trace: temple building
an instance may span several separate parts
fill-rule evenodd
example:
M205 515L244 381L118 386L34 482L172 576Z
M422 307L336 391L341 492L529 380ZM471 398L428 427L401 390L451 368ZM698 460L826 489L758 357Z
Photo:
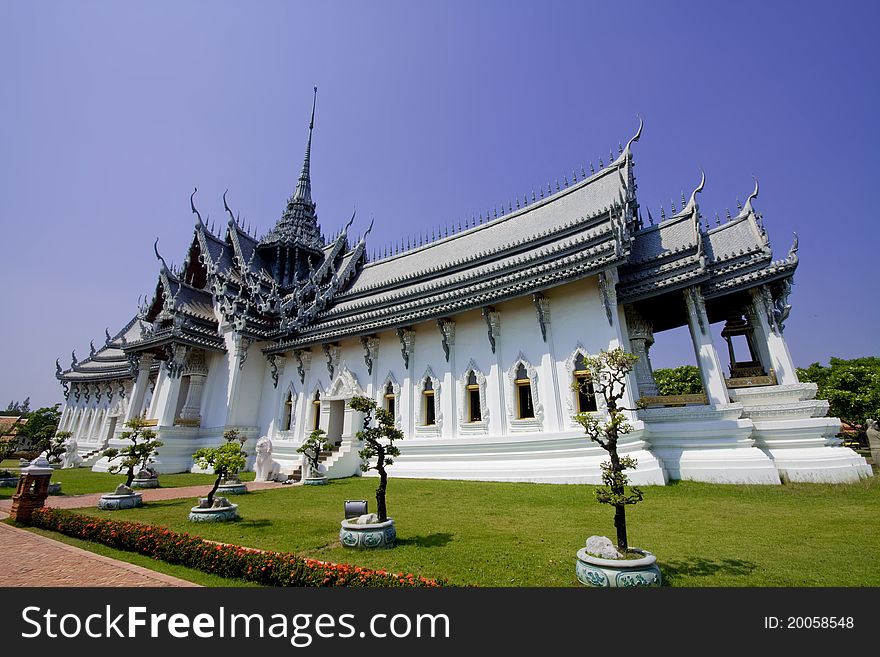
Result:
M627 407L642 399L646 407L631 413L632 430L619 448L639 461L630 479L639 484L663 484L671 479L776 484L782 481L851 482L872 474L865 460L838 441L839 419L826 417L828 402L815 399L816 384L799 382L784 336L792 279L798 264L797 238L785 257L774 260L761 216L754 209L758 186L736 213L710 228L697 201L706 178L676 207L644 222L636 191L633 150L643 127L608 160L457 227L370 256L366 247L372 224L359 239L349 239L353 216L332 239L323 238L311 193L310 159L314 121L314 103L302 170L280 219L262 238L243 229L223 197L229 220L221 235L206 226L191 197L195 226L183 266L171 270L160 255L155 293L126 324L66 370L56 364L65 399L60 429L71 431L84 462L98 472L109 468L101 450L124 444L120 437L127 419L144 416L163 442L155 467L161 472L191 471L194 450L221 442L224 430L235 427L247 436L250 453L257 439L268 436L282 471L298 479L301 458L296 449L315 427L323 429L336 447L322 461L330 478L360 475L357 438L362 418L346 404L353 395L371 396L391 412L405 436L390 476L564 483L599 482L604 450L588 441L573 417L578 412L604 413L602 399L591 394L583 357L620 346L640 356L627 385ZM658 393L649 358L656 336L687 325L704 393L667 398ZM730 365L725 371L710 326L723 322L721 334Z

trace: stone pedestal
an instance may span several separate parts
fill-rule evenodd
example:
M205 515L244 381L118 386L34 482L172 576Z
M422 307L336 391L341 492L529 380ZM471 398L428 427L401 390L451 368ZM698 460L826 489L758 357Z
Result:
M44 457L38 457L27 467L22 469L19 479L17 491L12 498L12 505L9 516L15 521L25 524L29 524L34 510L43 506L49 493L49 482L53 471Z
M396 540L396 530L393 519L378 523L359 524L354 520L341 520L340 541L344 547L359 549L377 549L394 547Z

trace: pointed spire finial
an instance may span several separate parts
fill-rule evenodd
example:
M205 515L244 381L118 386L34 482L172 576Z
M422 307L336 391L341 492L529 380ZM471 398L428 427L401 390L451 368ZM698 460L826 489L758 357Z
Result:
M294 201L311 203L310 168L310 154L314 124L317 90L317 86L314 86L314 90L313 105L310 118L308 139L301 173L297 183L294 195Z
M163 257L159 254L157 246L158 244L159 238L157 237L154 243L154 252L158 260L160 260L162 264L162 271L165 273L169 273L169 269L166 262Z

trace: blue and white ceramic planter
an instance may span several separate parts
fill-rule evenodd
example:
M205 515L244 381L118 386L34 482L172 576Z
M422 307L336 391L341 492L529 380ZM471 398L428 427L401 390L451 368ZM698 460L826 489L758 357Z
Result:
M152 478L142 479L134 478L130 487L135 488L146 489L159 488L159 482L158 478Z
M303 485L326 485L329 481L327 477L308 477L303 480Z
M381 523L357 524L347 520L341 521L340 542L344 547L356 549L378 549L394 547L396 540L396 530L393 519L389 519Z
M216 522L231 521L238 517L237 512L238 504L231 504L225 507L209 508L192 507L188 517L191 522Z
M9 477L0 478L0 487L17 487L19 480L19 476Z
M143 504L141 495L137 493L119 495L115 494L106 494L101 497L98 502L98 508L104 510L115 510L139 507Z
M244 494L248 492L246 484L241 482L236 483L220 484L216 492L217 495L225 495L230 494L235 495Z
M593 556L587 553L586 548L582 548L577 552L576 571L577 578L582 584L593 587L611 587L615 588L630 587L661 587L662 579L660 570L656 563L656 557L652 553L634 548L630 549L644 555L642 559L620 560L605 559Z

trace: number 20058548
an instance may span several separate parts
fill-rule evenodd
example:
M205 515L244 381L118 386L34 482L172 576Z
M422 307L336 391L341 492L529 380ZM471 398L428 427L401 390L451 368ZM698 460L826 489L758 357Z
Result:
M764 629L854 629L854 618L847 616L834 617L818 616L789 616L785 617L769 616L764 616Z

